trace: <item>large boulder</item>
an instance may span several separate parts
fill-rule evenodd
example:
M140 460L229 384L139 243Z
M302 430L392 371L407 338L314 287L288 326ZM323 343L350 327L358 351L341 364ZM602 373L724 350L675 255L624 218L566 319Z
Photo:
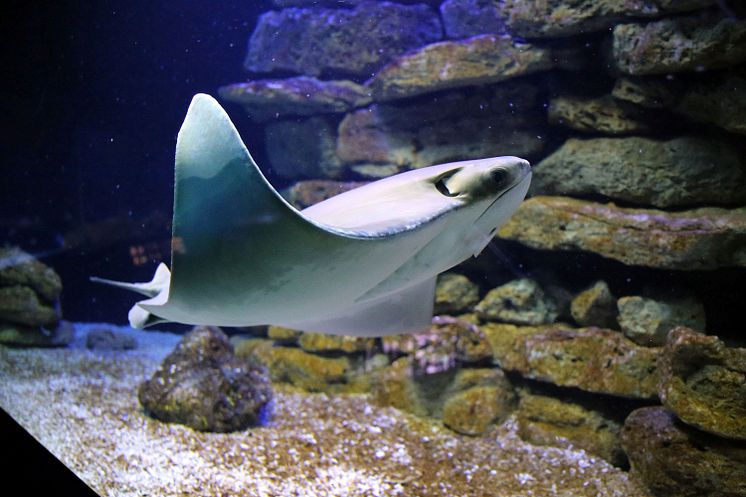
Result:
M53 302L59 299L62 289L62 284L59 276L54 270L27 253L16 247L0 247L0 259L3 263L0 267L0 286L23 286L31 288L44 300L48 302Z
M533 248L551 250L579 250L591 252L631 265L680 270L712 269L731 266L746 266L746 208L731 209L705 208L674 212L667 212L650 209L630 209L569 198L537 196L524 201L514 215L498 231L499 237L518 241Z
M731 66L746 61L746 20L736 21L730 18L696 16L672 18L646 24L622 24L615 27L613 33L613 57L617 67L623 72L634 75L653 74L664 74L672 72L709 70Z
M621 433L622 445L631 464L631 472L642 480L656 497L746 497L746 450L742 443L736 443L707 434L685 425L676 419L675 415L663 407L644 407L628 415Z
M464 40L440 42L426 46L400 57L379 71L367 84L372 89L374 98L378 101L392 100L452 88L493 83L523 75L551 69L555 64L550 50L515 41L509 36L481 35Z
M724 437L746 440L746 348L729 348L715 336L707 336L685 327L678 327L670 332L659 363L660 369L660 385L659 394L663 403L683 421L702 430Z
M746 162L742 149L730 142L704 137L683 136L663 141L640 137L577 139L569 139L560 148L534 167L533 191L540 194L581 195L599 194L622 201L664 208L698 205L732 205L746 202Z
M407 51L438 40L442 39L442 25L437 15L429 6L422 4L404 5L388 2L365 1L351 9L332 9L320 7L289 8L278 11L269 11L261 15L249 42L249 48L244 65L250 72L263 73L278 71L286 71L313 76L317 76L333 71L363 77L367 77L394 58Z
M187 334L166 358L152 377L140 385L138 392L139 401L148 413L159 420L184 424L200 431L226 432L240 430L260 422L264 408L272 397L271 389L266 369L257 362L235 356L233 348L227 337L220 329L212 327L197 327Z

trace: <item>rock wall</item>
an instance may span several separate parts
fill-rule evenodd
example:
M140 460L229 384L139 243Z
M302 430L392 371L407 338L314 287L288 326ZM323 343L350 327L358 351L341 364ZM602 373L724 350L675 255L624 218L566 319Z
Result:
M440 280L436 309L459 317L444 318L423 334L361 344L321 340L289 330L270 330L270 337L246 341L243 352L262 357L275 378L313 390L371 392L380 402L439 419L456 431L474 436L512 416L519 424L521 436L533 442L580 447L623 466L627 456L635 473L658 495L684 494L686 477L702 478L697 495L746 495L738 463L743 446L744 350L725 346L714 334L742 343L742 332L709 324L726 322L721 313L739 314L712 297L704 304L702 294L746 273L746 20L740 3L709 0L596 1L580 0L472 0L311 2L304 0L275 0L276 9L263 15L250 38L246 64L249 80L219 88L224 101L241 104L265 135L269 170L292 184L288 195L302 207L365 181L437 163L498 155L521 155L532 161L535 175L530 197L498 234L500 246L528 255L534 266L512 268L512 277L493 263L475 262ZM667 437L687 450L707 452L702 459L666 449ZM716 483L703 476L710 457L718 460ZM676 457L687 459L689 475L682 475ZM571 268L572 253L591 265ZM661 427L665 435L636 442ZM555 275L567 275L574 268L572 282ZM640 280L633 292L625 282ZM664 404L634 411L641 404Z

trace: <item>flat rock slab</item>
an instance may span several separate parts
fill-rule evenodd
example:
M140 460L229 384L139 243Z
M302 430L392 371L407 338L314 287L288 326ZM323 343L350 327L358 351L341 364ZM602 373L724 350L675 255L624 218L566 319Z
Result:
M645 133L650 131L650 125L644 119L644 114L640 109L610 97L589 98L570 97L566 96L556 98L551 100L548 112L548 118L550 123L564 126L580 132L613 135L623 135L637 133Z
M442 25L435 11L425 4L402 5L388 2L367 1L360 4L353 9L331 9L319 7L293 8L267 12L261 15L250 39L248 53L244 64L246 69L255 73L266 73L274 71L288 71L311 76L319 76L326 72L335 71L363 77L367 77L397 56L407 51L442 39Z
M503 238L517 241L536 249L555 250L578 250L592 252L630 265L679 270L697 270L746 265L746 208L731 209L705 208L676 212L668 212L650 209L630 209L563 197L536 196L523 202L511 219L499 229L498 235Z
M742 205L746 200L746 156L741 148L730 142L704 137L683 136L663 141L641 137L569 139L557 150L534 167L532 192L539 194L584 195L603 195L613 199L637 204L664 208L703 205Z
M684 327L678 327L670 332L660 361L661 380L659 394L664 405L674 412L683 421L702 430L724 437L746 440L746 348L729 348L715 336L708 336Z
M685 425L676 419L675 415L663 407L645 407L635 411L628 416L621 433L622 445L630 461L632 473L640 477L655 496L700 497L746 497L746 448L742 443L732 442L701 432Z
M658 376L656 362L661 349L638 346L616 331L593 328L581 329L551 328L544 331L524 334L520 332L516 333L509 348L495 354L494 359L501 368L517 372L525 377L567 387L575 387L588 392L602 393L631 398L654 398L657 394ZM484 328L487 336L498 328Z
M395 495L442 497L457 495L490 495L496 497L523 495L571 495L581 497L651 497L623 471L582 451L533 446L520 440L511 422L480 437L459 436L435 423L389 408L376 407L368 396L332 396L277 389L272 418L264 426L228 434L203 434L181 426L165 424L144 416L134 392L141 379L151 374L179 337L161 340L159 332L133 332L142 347L128 353L122 361L110 352L98 354L79 349L25 351L0 347L0 406L100 495L125 497L202 495L206 497L249 494L259 497L346 495L352 497Z
M357 107L365 106L371 102L370 90L351 81L343 80L322 81L315 78L301 76L287 79L264 79L232 84L219 88L218 93L222 99L243 105L253 120L264 121L289 116L304 116L325 113L342 113Z
M459 41L449 41L431 44L400 57L382 69L370 80L366 83L372 90L375 100L382 101L397 99L450 88L493 83L519 76L551 69L554 65L551 51L525 43L516 42L509 36L482 35Z
M452 91L424 101L414 101L397 105L377 104L347 114L339 126L336 153L344 164L387 164L407 168L416 168L451 161L503 155L513 155L530 158L538 155L543 150L545 139L537 133L545 119L536 86L524 82L464 92Z
M712 70L738 64L746 60L746 21L738 21L728 18L707 19L700 16L667 19L647 24L623 24L615 27L613 33L613 57L617 67L622 71L632 75L655 74L665 74L671 72Z
M511 33L526 37L547 37L551 38L578 35L609 28L624 18L635 17L657 17L662 15L705 7L713 4L715 0L663 0L641 1L597 0L544 0L540 1L504 0L502 12L507 18L507 23Z

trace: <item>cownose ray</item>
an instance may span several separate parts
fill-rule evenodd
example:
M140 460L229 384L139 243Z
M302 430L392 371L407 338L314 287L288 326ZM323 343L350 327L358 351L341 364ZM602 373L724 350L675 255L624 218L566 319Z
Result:
M270 185L253 160L225 111L213 97L199 93L193 99L177 138L171 271L162 263L149 283L126 283L93 279L144 294L148 299L137 302L128 313L131 326L138 328L161 322L226 326L275 325L322 333L373 336L420 331L430 327L436 275L481 252L499 226L510 217L527 193L531 176L529 162L516 157L499 157L436 165L401 173L338 195L298 212Z

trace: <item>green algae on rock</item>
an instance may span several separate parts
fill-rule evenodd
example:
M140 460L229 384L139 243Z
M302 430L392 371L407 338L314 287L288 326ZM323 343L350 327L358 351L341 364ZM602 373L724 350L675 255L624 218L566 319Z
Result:
M348 354L373 350L375 343L375 339L371 338L350 336L332 335L310 332L302 332L298 339L298 344L300 348L308 352L320 352L324 353L337 352L347 353Z
M582 291L574 297L571 303L571 313L575 322L583 326L593 326L616 329L618 325L616 317L617 313L616 301L605 281L599 280L589 287Z
M626 420L621 433L622 445L630 461L632 474L642 479L654 495L661 497L673 496L682 497L746 497L746 450L742 443L730 441L701 432L678 421L674 415L664 407L645 407L632 412Z
M219 88L218 93L222 99L243 105L253 120L260 121L289 116L304 116L328 113L337 113L346 112L356 107L364 106L371 102L370 90L351 81L345 80L322 81L313 77L300 76L286 79L262 79L227 85Z
M650 132L651 127L645 119L644 111L626 103L607 96L596 98L584 98L565 96L561 96L551 100L548 111L548 119L550 123L565 126L574 130L587 133L597 133L611 135L621 135Z
M262 410L271 398L272 394L266 369L257 362L235 356L233 348L227 337L218 327L194 327L166 358L152 377L141 384L138 390L138 399L146 411L158 420L183 424L201 431L229 432L243 429L259 422Z
M706 329L705 310L703 304L697 299L693 297L666 297L662 296L653 298L645 296L627 296L619 299L617 303L619 314L618 318L621 329L626 337L641 345L648 346L662 346L666 341L666 337L670 330L677 326L687 326L702 331Z
M455 273L450 273L446 272L441 274L437 278L437 282L435 294L434 311L435 314L451 314L455 312L460 312L467 311L479 301L479 291L478 286L469 280L466 276Z
M746 160L740 148L728 141L692 136L683 136L663 141L642 137L569 139L557 150L534 167L532 191L538 194L585 195L603 195L609 198L642 205L664 208L698 205L739 205L746 202Z
M515 41L509 36L481 35L464 40L440 42L425 46L398 58L382 69L366 84L371 88L375 101L384 101L413 96L451 88L494 83L519 76L548 70L555 66L550 50Z
M51 305L40 300L38 295L32 288L23 286L12 286L0 287L0 319L28 326L53 326L60 320L61 316L58 310Z
M508 222L499 229L498 235L503 238L517 241L536 249L555 250L579 250L591 252L631 265L678 270L698 270L734 266L746 266L746 209L703 208L677 212L668 212L650 209L631 209L563 197L537 196L524 201Z
M677 327L670 332L659 363L660 371L659 395L664 405L678 416L684 422L700 429L723 437L746 440L746 348L729 348L715 336L708 336L685 327Z
M70 322L62 320L53 328L48 330L42 327L32 327L14 323L0 322L0 344L24 347L64 347L70 344L73 338L73 328Z
M535 281L524 278L509 282L489 291L479 304L475 308L476 313L484 320L495 321L500 321L517 324L535 325L555 322L558 315L557 305L539 286Z
M4 261L0 269L0 287L11 286L31 287L44 301L53 302L59 299L62 289L62 283L60 277L54 270L27 253L16 247L0 247L0 260Z
M672 72L711 70L730 66L746 61L746 21L720 17L704 18L700 16L672 18L646 24L620 24L613 29L613 57L618 68L622 71L632 75L655 74L664 74Z
M569 329L556 327L543 330L530 329L523 333L515 333L507 346L493 348L494 360L503 369L518 372L524 377L567 387L575 387L588 392L607 394L630 398L654 398L658 391L658 381L657 360L660 349L639 346L627 339L619 332L591 327L584 329Z
M516 414L518 425L518 432L522 439L532 444L579 448L598 456L617 466L623 465L626 459L619 440L620 424L603 413L580 403L570 400L522 392Z

